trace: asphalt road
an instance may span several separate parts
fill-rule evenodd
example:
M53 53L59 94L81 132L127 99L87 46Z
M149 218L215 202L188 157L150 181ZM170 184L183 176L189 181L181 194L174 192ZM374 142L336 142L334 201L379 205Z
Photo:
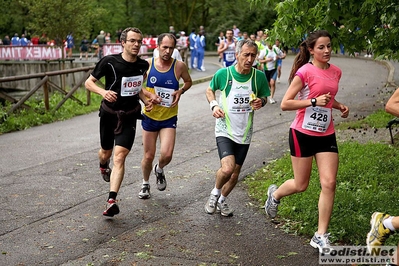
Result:
M163 193L156 189L155 178L151 177L152 197L147 200L137 199L142 180L140 166L142 155L141 134L139 125L134 146L127 160L125 180L118 196L121 213L113 218L102 217L109 187L99 175L97 153L99 146L98 119L97 113L77 117L70 120L32 128L24 131L0 135L0 189L1 205L0 228L0 265L278 265L318 265L318 252L309 245L309 238L287 235L268 220L261 205L250 199L241 181L229 196L229 203L235 210L234 216L229 218L205 214L204 205L214 184L214 176L219 164L214 135L214 122L205 97L205 91L208 81L193 86L183 97L179 106L179 120L174 157L170 165L165 168L168 187ZM357 119L381 107L389 94L394 88L384 88L390 72L387 66L369 59L359 58L335 57L330 61L344 70L337 99L352 108L349 119ZM288 129L295 112L282 112L278 104L272 105L268 104L255 114L255 134L240 178L245 177L288 151ZM294 56L289 56L284 60L282 84L277 84L276 99L279 103L287 86L287 80ZM194 78L202 78L212 74L217 68L217 58L206 58L206 72L193 73ZM335 111L335 122L342 121ZM317 216L317 202L313 202L314 208Z

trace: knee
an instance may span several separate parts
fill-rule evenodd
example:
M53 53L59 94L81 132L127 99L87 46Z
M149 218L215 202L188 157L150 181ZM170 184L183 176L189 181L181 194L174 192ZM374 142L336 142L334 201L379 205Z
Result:
M116 165L123 165L125 163L126 155L128 154L120 153L119 154L115 154L113 158L113 164Z
M152 162L154 160L155 156L153 153L146 152L144 155L143 161L146 162Z
M102 159L106 160L110 158L112 154L112 150L105 150L101 148L98 153L99 153L99 157Z
M321 183L322 190L326 191L335 192L336 188L336 180L332 178L331 179L325 180Z
M306 191L307 188L309 184L308 182L306 183L302 183L296 182L295 185L296 193L301 193L305 191Z
M221 173L224 177L231 177L234 171L234 168L232 167L225 166L220 169Z

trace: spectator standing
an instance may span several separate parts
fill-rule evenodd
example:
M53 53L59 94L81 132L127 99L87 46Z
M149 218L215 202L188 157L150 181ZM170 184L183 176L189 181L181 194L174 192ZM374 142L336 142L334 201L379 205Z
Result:
M98 56L99 60L102 59L103 55L103 46L106 42L105 36L105 32L102 30L101 30L99 35L96 37L98 45Z
M238 38L239 37L238 33L240 32L239 27L238 29L236 25L233 25L233 30L232 28L233 32L233 38Z
M186 60L188 51L188 36L186 36L184 31L181 31L180 34L180 36L177 42L177 46L179 50L182 61L186 63L187 64Z
M244 39L244 38L241 32L239 32L238 35L238 37L236 37L236 42L240 41L240 40Z
M31 44L34 45L38 45L39 43L39 36L38 35L34 35L31 39Z
M192 28L192 30L189 36L190 54L190 68L193 69L196 67L197 56L197 52L195 46L197 37L195 28Z
M200 31L196 39L196 43L195 45L197 52L197 70L200 71L205 71L205 69L203 65L205 49L206 44L205 39L204 32L202 31Z
M19 46L20 44L20 39L18 33L15 33L11 40L11 45L15 46Z
M80 60L82 60L83 53L85 55L85 59L88 60L88 55L89 43L91 43L87 40L86 36L83 36L83 39L81 40L80 49Z
M72 31L71 34L70 32L66 39L66 46L67 50L68 58L72 58L72 56L73 48L75 47L74 43L74 39Z
M97 38L93 39L93 40L90 47L91 47L91 50L92 48L94 52L91 56L91 58L96 57L98 56L99 48L98 41L97 43Z
M108 31L108 33L106 33L105 39L105 43L108 44L112 43L111 42L111 35Z
M177 37L176 34L174 27L175 26L170 26L169 29L169 33L173 34L176 38Z
M117 36L116 43L120 43L120 38L122 31L122 29L119 29L116 33Z
M10 45L11 43L10 39L8 35L7 35L3 38L2 43L2 45Z
M179 51L177 50L179 49L174 48L173 52L171 56L173 58L180 61L183 61ZM155 57L159 57L159 49L158 47L154 49L153 54L154 59Z
M20 40L20 45L22 46L26 46L30 44L30 42L25 36L25 34L22 34Z

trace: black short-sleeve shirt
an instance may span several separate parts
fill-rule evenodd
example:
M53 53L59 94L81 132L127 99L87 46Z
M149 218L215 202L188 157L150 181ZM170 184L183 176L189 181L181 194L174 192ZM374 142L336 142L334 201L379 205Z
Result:
M149 62L138 57L135 62L128 62L123 59L121 53L119 54L104 56L97 64L91 75L98 80L105 76L105 89L114 91L118 93L117 101L112 103L105 100L103 100L106 105L116 111L119 110L127 111L135 109L139 103L139 96L138 91L144 84L143 78L149 67Z

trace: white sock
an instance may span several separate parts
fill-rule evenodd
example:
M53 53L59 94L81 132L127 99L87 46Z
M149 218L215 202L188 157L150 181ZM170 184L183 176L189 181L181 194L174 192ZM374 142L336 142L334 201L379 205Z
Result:
M395 229L392 223L393 216L389 216L389 217L383 220L383 224L385 228L387 228L391 231L393 231L391 232L395 231Z
M149 180L147 181L143 180L143 184L149 184Z
M221 192L221 189L217 189L216 186L211 192L211 194L215 195L220 196Z
M222 195L221 194L218 200L219 203L223 203L225 201L226 197Z

